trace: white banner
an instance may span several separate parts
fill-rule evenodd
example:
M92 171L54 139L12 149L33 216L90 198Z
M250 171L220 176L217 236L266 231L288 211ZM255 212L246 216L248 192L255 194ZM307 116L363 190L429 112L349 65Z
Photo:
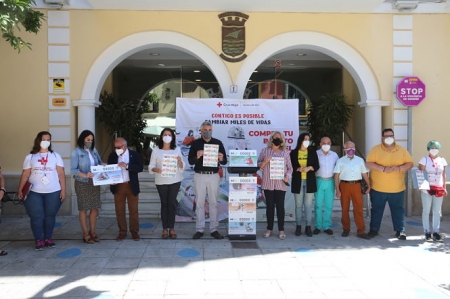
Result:
M272 131L281 131L285 135L288 150L294 148L299 134L298 99L274 100L263 99L241 100L216 98L210 99L196 99L176 98L176 122L177 144L181 149L185 163L189 165L188 161L189 143L199 137L200 126L206 119L213 124L213 137L221 140L229 156L229 150L257 150L258 156L262 148L266 147L266 142ZM195 214L191 211L193 196L193 165L185 168L184 178L178 199L180 204L177 210L177 221L190 221L195 219ZM220 193L218 199L219 219L222 220L228 217L228 180L229 174L225 171L220 171L221 179ZM260 189L260 172L254 175L258 178L257 221L265 221L265 206L263 193ZM285 203L287 221L295 219L295 206L292 194L288 190Z

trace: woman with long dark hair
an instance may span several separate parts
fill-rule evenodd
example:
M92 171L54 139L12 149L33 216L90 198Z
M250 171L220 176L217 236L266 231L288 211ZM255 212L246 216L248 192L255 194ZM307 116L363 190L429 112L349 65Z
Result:
M51 145L51 134L46 131L41 131L36 136L32 150L25 158L23 165L23 171L19 182L18 195L19 199L24 200L24 205L30 218L30 224L35 240L35 250L41 251L44 247L54 248L56 245L52 240L52 236L55 225L56 215L62 203L66 196L66 189L64 168L64 164L60 155L52 150ZM22 190L27 182L31 183L29 195L23 194Z
M305 212L305 233L308 237L312 237L313 234L311 229L314 193L317 189L316 182L315 173L319 168L318 156L314 147L310 146L310 135L307 133L302 133L298 138L296 147L290 152L290 155L293 171L291 192L294 194L295 202L296 228L295 235L301 236L302 214L303 208Z
M100 241L95 231L98 214L98 211L101 206L100 193L100 186L93 186L93 174L91 171L90 167L102 164L101 158L98 152L95 148L95 141L94 134L88 130L84 130L79 136L77 142L77 147L71 152L71 173L75 181L75 191L77 195L77 199L79 214L79 220L83 233L82 239L85 243L92 244ZM89 219L89 226L88 228L87 219Z
M176 146L176 137L174 131L169 128L164 128L161 132L157 147L153 150L148 169L150 173L155 173L155 182L161 201L161 219L163 228L162 235L162 239L176 239L177 235L174 229L175 222L177 195L178 194L183 176L184 162L183 164L180 148Z

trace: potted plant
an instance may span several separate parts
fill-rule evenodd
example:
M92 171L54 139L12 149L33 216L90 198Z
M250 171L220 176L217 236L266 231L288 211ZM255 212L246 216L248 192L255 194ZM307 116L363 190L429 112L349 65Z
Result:
M342 146L342 133L346 128L352 116L353 109L354 105L346 103L346 96L338 92L333 94L326 94L319 99L313 100L308 110L308 122L307 120L308 131L311 135L316 145L320 144L320 139L324 136L330 137L333 145Z
M159 98L156 93L151 93L149 92L145 97L149 105L148 113L149 112L158 112L159 104L160 99Z

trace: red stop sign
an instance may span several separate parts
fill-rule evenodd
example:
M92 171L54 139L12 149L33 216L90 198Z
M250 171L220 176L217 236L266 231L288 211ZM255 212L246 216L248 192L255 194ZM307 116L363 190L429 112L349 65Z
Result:
M405 77L397 84L396 95L398 100L408 107L411 106L418 106L426 96L426 87L424 83L417 77Z

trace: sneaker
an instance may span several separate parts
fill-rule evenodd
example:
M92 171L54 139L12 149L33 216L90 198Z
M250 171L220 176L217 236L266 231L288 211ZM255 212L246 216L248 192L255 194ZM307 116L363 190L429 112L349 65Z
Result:
M425 241L429 242L433 242L433 238L431 237L431 233L425 233Z
M434 234L433 232L433 239L438 242L443 242L443 240L440 234L435 232Z
M35 250L38 251L42 251L45 245L44 241L38 240L37 240L35 244Z
M215 231L211 233L211 236L216 239L224 239L224 237L217 231Z
M45 243L45 247L51 248L55 248L56 246L57 245L53 242L51 238L49 239L47 239L43 242Z
M372 230L370 230L367 235L371 238L372 238L378 235L378 231Z
M333 231L330 229L326 229L328 230L324 230L325 233L329 235L333 235Z
M396 231L396 232L395 236L400 240L406 240L406 235L404 231Z
M201 232L197 231L193 236L193 239L199 239L204 236L203 232Z

